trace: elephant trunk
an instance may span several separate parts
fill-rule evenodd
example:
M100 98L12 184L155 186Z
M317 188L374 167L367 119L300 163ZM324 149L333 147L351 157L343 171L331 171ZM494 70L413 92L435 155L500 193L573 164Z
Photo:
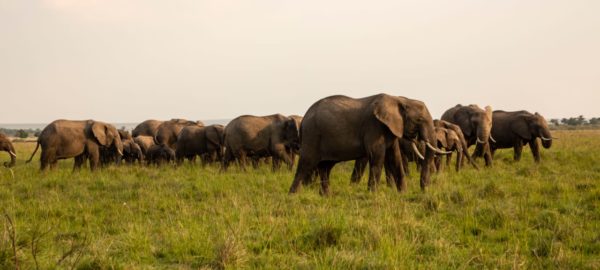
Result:
M422 162L420 177L420 186L423 191L430 181L430 166L433 166L433 164L436 153L439 149L431 146L431 142L436 143L436 138L433 123L432 121L428 121L428 123L424 124L420 129L419 134L420 138L429 146L425 148L425 154L424 159Z
M4 165L6 167L12 167L16 164L16 160L17 156L15 152L14 147L13 148L11 144L8 152L11 158L10 164L9 162L5 162Z
M540 138L542 142L542 146L547 149L551 147L553 141L552 136L548 128L542 128L540 132Z

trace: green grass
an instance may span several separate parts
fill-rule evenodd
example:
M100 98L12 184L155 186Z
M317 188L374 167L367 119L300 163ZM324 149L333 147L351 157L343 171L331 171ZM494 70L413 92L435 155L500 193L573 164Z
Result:
M431 185L425 193L419 190L417 174L408 178L408 192L400 194L383 184L374 193L367 192L366 179L357 185L350 185L351 163L338 164L332 173L330 198L318 196L318 185L304 187L296 196L286 194L294 174L290 171L271 172L269 166L243 172L234 167L226 174L219 174L219 167L186 164L181 167L113 167L94 172L85 169L75 173L71 172L72 160L61 161L57 170L44 173L38 171L39 163L23 164L35 146L30 143L16 143L18 160L13 177L8 169L0 168L0 269L14 269L16 260L21 269L194 269L203 268L332 269L436 269L529 268L600 269L600 131L561 131L554 134L560 138L550 150L543 149L541 164L535 165L527 148L520 163L512 163L512 150L497 151L494 168L477 171L469 167L459 173L449 170L433 176ZM0 154L0 160L8 160L8 155Z

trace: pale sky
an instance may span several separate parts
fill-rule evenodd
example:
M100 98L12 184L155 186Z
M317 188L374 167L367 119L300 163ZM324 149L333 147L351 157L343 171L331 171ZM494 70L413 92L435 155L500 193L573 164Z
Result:
M435 119L456 103L490 105L495 109L537 111L549 118L577 116L600 117L600 0L506 0L400 1L246 0L184 1L136 0L0 0L0 123L46 123L58 118L103 120L109 122L139 122L148 118L167 119L176 117L197 120L232 118L242 114L302 114L318 99L335 94L362 97L382 92L423 100Z

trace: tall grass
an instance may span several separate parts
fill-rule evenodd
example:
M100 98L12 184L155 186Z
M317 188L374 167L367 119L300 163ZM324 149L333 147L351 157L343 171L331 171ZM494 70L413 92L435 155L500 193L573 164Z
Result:
M186 163L182 166L147 167L133 166L111 167L93 173L86 169L72 173L72 160L61 161L57 170L40 173L38 163L24 164L35 145L30 143L17 143L18 164L12 171L0 168L0 269L63 269L67 268L84 269L210 269L258 268L341 269L373 268L377 269L534 268L599 269L600 262L600 131L562 131L554 134L560 138L550 150L542 149L542 164L535 164L528 149L524 152L522 162L512 162L512 150L497 151L493 168L477 170L468 167L459 173L449 169L432 177L432 184L424 194L419 188L417 175L409 176L408 192L400 194L382 184L376 192L368 192L365 179L358 185L350 185L352 162L340 164L334 168L331 178L331 197L324 198L318 195L318 185L304 187L296 196L286 194L293 176L293 171L271 172L270 165L242 172L234 166L226 173L220 175L218 167ZM1 161L9 156L0 154Z

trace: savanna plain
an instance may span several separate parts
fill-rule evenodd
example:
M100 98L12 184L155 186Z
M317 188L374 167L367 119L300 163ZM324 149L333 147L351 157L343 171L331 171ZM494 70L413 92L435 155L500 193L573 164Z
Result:
M512 162L512 149L497 151L493 168L483 168L483 160L478 160L480 171L467 166L459 173L450 168L432 176L432 181L425 193L420 190L414 165L408 180L408 191L401 193L386 185L383 178L376 192L368 192L365 178L358 184L349 184L352 162L337 164L331 175L331 197L320 197L317 184L305 187L296 195L287 194L295 172L284 169L273 173L268 165L242 171L233 165L227 173L220 173L218 165L185 164L178 167L114 166L93 172L86 169L72 173L72 160L60 161L58 169L43 173L39 171L38 156L29 165L24 162L33 151L35 143L15 143L19 162L11 170L0 167L0 269L291 269L555 269L600 269L600 131L558 131L553 134L559 138L550 149L542 149L542 163L535 164L527 147L520 162ZM8 154L0 153L1 161L8 160Z

